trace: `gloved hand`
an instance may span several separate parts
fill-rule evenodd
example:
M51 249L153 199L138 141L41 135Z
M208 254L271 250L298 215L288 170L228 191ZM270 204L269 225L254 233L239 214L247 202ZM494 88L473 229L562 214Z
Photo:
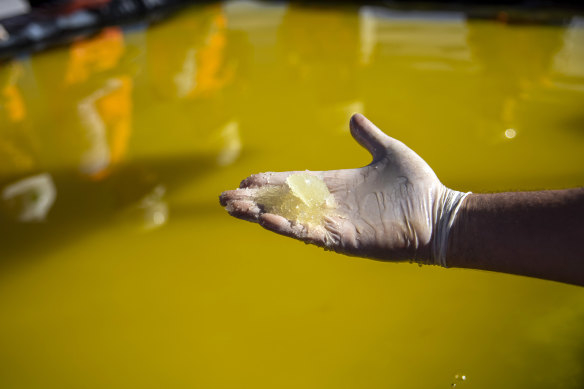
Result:
M388 136L362 115L354 114L350 121L351 135L372 154L373 160L368 166L354 169L310 172L323 180L337 203L336 215L324 217L322 225L302 225L278 215L267 213L256 202L259 188L269 185L285 185L286 178L295 172L265 173L253 175L243 180L238 190L227 191L221 194L220 201L232 216L258 223L268 230L345 254L382 260L413 260L417 262L446 266L446 253L450 229L458 209L466 194L449 189L443 185L427 163L404 144Z

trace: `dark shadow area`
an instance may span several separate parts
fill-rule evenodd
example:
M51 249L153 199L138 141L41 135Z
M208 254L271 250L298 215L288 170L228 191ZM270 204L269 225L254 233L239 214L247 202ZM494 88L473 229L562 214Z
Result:
M49 172L56 188L56 200L49 213L46 222L22 223L15 220L15 215L5 208L0 216L0 233L2 237L2 244L0 248L0 269L25 263L32 258L40 258L45 254L107 227L116 221L120 214L129 208L140 206L141 202L160 186L164 187L164 196L170 196L184 186L195 183L204 177L216 171L216 155L178 155L161 159L136 160L119 165L106 179L96 182L82 178L76 170L61 170ZM170 206L170 219L209 215L218 209L217 200L207 203L196 202L179 205L176 209ZM0 181L4 184L14 181L15 177L2 177Z

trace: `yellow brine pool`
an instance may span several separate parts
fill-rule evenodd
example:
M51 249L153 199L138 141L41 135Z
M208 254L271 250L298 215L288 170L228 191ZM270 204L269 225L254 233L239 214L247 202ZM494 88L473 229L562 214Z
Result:
M576 15L560 25L509 24L468 18L460 12L408 12L375 7L306 7L282 3L230 2L193 7L148 27L107 28L88 40L0 64L0 388L337 388L581 388L584 384L584 289L554 282L486 272L378 262L342 256L267 232L256 225L231 218L218 203L218 195L254 172L356 168L370 162L370 156L349 135L348 120L353 112L362 112L390 135L406 143L428 162L445 185L457 190L479 192L580 187L584 181L584 20Z

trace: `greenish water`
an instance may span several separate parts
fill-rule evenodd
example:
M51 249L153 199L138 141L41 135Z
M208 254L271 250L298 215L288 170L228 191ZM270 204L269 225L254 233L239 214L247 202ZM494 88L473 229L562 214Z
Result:
M268 170L337 169L368 164L369 156L349 137L348 120L352 112L362 112L392 136L408 144L430 164L447 187L472 192L564 188L584 184L584 21L576 17L568 26L532 26L468 20L461 14L405 13L370 7L319 8L240 2L194 7L154 26L123 31L113 26L91 39L0 66L0 385L4 388L184 388L451 388L453 383L467 388L581 388L584 383L584 288L496 273L383 263L341 256L269 233L255 225L230 218L219 205L217 195L250 174Z

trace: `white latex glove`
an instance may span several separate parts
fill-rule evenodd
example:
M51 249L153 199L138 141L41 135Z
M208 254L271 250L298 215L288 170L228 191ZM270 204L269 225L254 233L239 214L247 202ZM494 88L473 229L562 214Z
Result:
M310 172L324 181L337 202L336 216L326 217L322 225L301 225L275 214L265 213L255 200L258 188L268 185L285 185L286 177L297 172L264 173L253 175L242 181L240 189L223 192L219 200L232 216L258 223L268 230L345 254L382 260L409 260L446 266L445 262L449 231L460 205L466 194L449 189L443 185L427 163L412 150L399 141L388 136L362 115L354 114L350 121L351 133L355 140L369 151L374 159L368 166L354 169Z

